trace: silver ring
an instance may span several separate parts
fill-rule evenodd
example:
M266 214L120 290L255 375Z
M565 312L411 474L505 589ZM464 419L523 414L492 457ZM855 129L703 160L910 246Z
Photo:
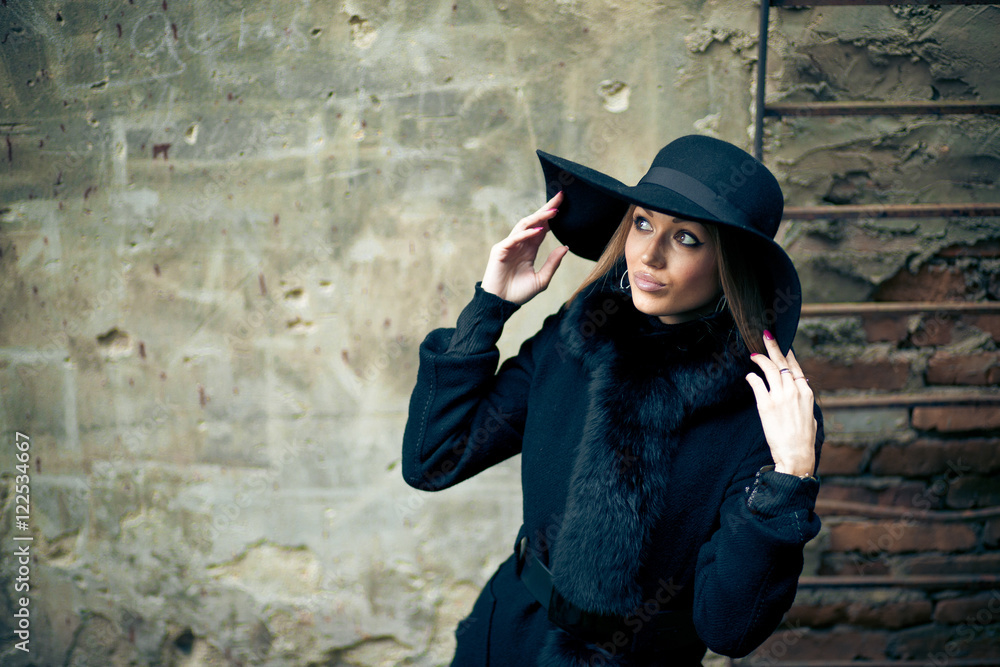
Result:
M780 369L779 373L791 373L791 370L788 368L784 368Z

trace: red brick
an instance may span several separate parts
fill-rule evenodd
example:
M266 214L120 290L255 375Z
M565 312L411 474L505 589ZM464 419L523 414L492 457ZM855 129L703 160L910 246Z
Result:
M826 501L860 503L874 505L902 507L914 510L934 509L944 506L943 500L932 492L926 484L915 482L895 484L886 488L880 489L860 485L842 484L826 481L820 486L818 500Z
M946 502L949 507L960 509L979 507L987 507L1000 505L1000 477L984 477L967 475L953 480L949 483Z
M873 296L874 301L937 301L964 300L967 293L966 279L963 271L956 267L925 264L915 274L904 268L891 278L881 284Z
M984 630L974 634L974 628L959 626L930 624L914 628L898 631L892 635L887 652L890 658L901 660L920 660L920 665L948 665L951 657L976 658L1000 658L1000 643L996 642L997 626L987 626Z
M938 601L934 607L933 620L938 623L949 624L960 624L977 619L977 615L981 616L983 610L993 615L996 621L1000 621L1000 591L993 590L992 592L943 600Z
M855 551L874 554L880 552L900 553L920 551L963 551L971 549L976 546L977 540L975 532L967 525L959 523L920 523L913 521L846 521L831 526L829 530L829 541L828 550L833 551Z
M751 654L750 664L778 664L782 661L801 661L812 660L824 662L835 660L873 660L884 659L889 637L887 632L857 630L850 628L838 627L828 631L806 631L802 628L792 628L776 632Z
M940 555L919 555L906 558L897 558L891 565L892 574L913 575L966 574L996 574L1000 569L1000 552L993 552L984 554Z
M916 511L941 508L944 504L940 495L934 487L920 482L903 482L894 484L878 492L877 503L884 506L902 507Z
M909 339L912 344L919 347L926 347L947 345L952 343L955 320L954 316L942 314L926 315L921 320L917 328Z
M943 456L940 451L942 447L928 447L918 442L897 445L883 445L872 458L870 468L873 475L905 475L909 477L926 476L937 472L941 465L937 459ZM930 455L936 455L932 459Z
M823 553L821 557L819 566L816 573L823 576L872 576L889 575L891 571L890 563L883 553L871 556L859 554Z
M904 315L865 315L862 321L868 342L897 342L905 340L908 336L908 317Z
M985 524L982 536L982 540L983 546L988 548L1000 546L1000 519L994 519Z
M986 333L989 333L994 341L1000 342L1000 314L983 314L981 315L962 315L962 321L968 325Z
M852 361L832 360L819 357L810 357L799 360L803 371L809 377L814 389L825 391L848 388L860 388L876 390L898 390L904 386L910 374L910 364L904 360L877 359L873 360L856 359Z
M943 351L935 353L928 362L925 381L929 384L962 385L985 385L1000 384L1000 353L994 352L985 352L977 354L963 355L955 355Z
M922 430L935 430L941 432L964 432L996 429L1000 427L1000 407L992 406L958 406L954 407L914 407L911 422L914 428Z
M874 490L863 486L853 485L843 485L825 481L820 485L818 499L819 500L871 504L877 504L878 493Z
M847 613L848 601L829 604L801 605L797 604L793 605L787 613L784 623L792 627L800 627L804 626L814 628L829 627L847 621Z
M853 624L864 627L898 629L918 625L930 622L932 613L932 603L928 600L909 600L905 601L890 602L879 605L873 605L867 601L860 601L850 605L847 611L848 621Z
M820 475L855 475L860 473L866 453L865 448L833 443L828 441L822 449L818 471Z
M1000 443L997 439L987 438L978 438L958 440L942 440L921 438L902 446L896 445L884 445L873 457L869 468L874 475L930 476L950 470L949 463L959 465L961 470L974 469L985 474L1000 470Z
M1000 240L994 239L984 239L973 245L956 245L950 246L941 250L937 253L937 257L948 258L977 257L988 258L1000 257Z

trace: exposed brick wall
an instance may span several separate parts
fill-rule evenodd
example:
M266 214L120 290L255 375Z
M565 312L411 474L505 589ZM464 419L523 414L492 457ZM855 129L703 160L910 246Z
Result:
M802 662L906 660L921 665L946 665L961 657L1000 666L1000 589L975 578L1000 575L1000 404L883 406L864 402L868 396L1000 394L1000 313L920 313L804 318L795 342L796 353L822 404L854 396L857 408L824 408L828 437L819 468L822 482L818 507L825 529L808 547L803 583L782 627L743 664L760 665ZM790 205L899 204L999 201L1000 160L991 138L999 132L996 118L881 118L869 125L855 118L797 118L768 122L765 159L788 170L785 193ZM838 219L793 222L785 242L805 277L805 302L968 302L1000 304L1000 219L896 219L875 217L857 220ZM773 51L783 56L784 68L767 82L772 94L801 101L917 100L929 97L906 72L928 83L945 70L917 72L936 59L916 37L948 12L925 8L824 7L794 12L774 9ZM942 53L980 47L996 54L1000 44L995 35L970 47L944 38L934 44ZM1000 100L997 72L973 85L980 99ZM931 85L946 99L948 84L935 80ZM992 9L977 13L981 17L1000 15ZM951 18L973 16L954 9ZM942 577L967 577L965 584Z
M819 503L825 529L809 548L813 565L806 577L890 577L884 586L829 587L828 580L806 579L781 629L756 652L748 664L843 660L915 660L922 664L944 664L956 657L1000 662L1000 593L986 584L906 584L906 578L1000 574L1000 405L917 406L908 408L862 408L826 409L829 438L819 466L822 483ZM997 315L935 317L931 314L827 319L804 324L797 342L802 366L823 402L828 397L969 392L992 394L1000 384L1000 354L996 347ZM935 254L924 268L914 274L905 269L885 281L873 294L881 301L996 301L996 295L958 287L995 282L999 245L992 241L969 247L951 247ZM851 335L843 336L844 319L859 322Z

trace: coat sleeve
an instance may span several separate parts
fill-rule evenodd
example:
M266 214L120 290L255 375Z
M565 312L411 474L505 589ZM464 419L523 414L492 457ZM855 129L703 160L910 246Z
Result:
M520 452L533 366L531 350L534 339L524 342L518 355L505 361L498 372L499 351L496 345L506 321L519 306L487 292L477 282L474 297L461 313L454 329L437 329L429 333L420 346L416 385L411 395L402 446L402 475L408 484L421 490L434 491L452 486Z
M813 477L803 479L775 471L765 440L760 456L749 457L729 489L720 511L718 528L699 553L695 578L694 622L699 635L709 648L717 653L733 657L744 656L761 644L776 628L793 601L803 565L803 546L819 532L820 520L813 511L820 483ZM817 456L824 437L822 412L813 406L818 425L816 446Z

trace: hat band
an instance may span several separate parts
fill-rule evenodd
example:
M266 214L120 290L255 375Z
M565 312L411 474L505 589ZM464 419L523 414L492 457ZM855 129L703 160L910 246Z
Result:
M734 221L747 228L752 226L746 213L731 204L706 185L685 173L667 167L652 167L641 180L639 184L648 183L663 187L678 193L704 209L714 216L723 220Z

